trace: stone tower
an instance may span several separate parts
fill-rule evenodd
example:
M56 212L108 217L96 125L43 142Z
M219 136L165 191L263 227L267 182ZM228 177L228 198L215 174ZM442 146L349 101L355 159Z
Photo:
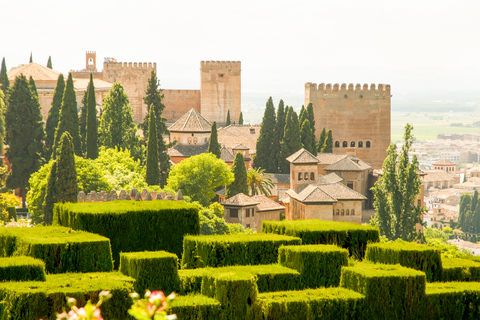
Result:
M232 122L238 122L241 110L241 62L237 61L201 61L201 68L200 106L202 115L211 122L215 121L222 124L226 122L228 111L230 111L230 117Z
M333 154L345 154L347 148L355 148L357 157L372 165L376 169L381 168L386 155L386 151L391 141L391 102L390 85L379 84L377 88L374 84L354 85L326 84L305 83L305 107L308 103L313 102L317 138L323 128L332 130L333 144Z
M96 66L96 52L94 51L87 51L86 54L86 65L85 70L92 72L96 72L97 71Z

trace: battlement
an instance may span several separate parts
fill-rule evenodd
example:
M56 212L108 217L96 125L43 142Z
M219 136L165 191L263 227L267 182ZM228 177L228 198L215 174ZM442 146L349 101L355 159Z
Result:
M86 51L86 54L89 55L90 54L95 55L96 53L96 51Z
M162 89L162 93L165 95L166 94L178 95L187 96L197 96L200 94L200 90L196 90L192 89L193 90L185 89Z
M347 93L348 92L369 92L371 93L376 92L384 94L390 94L390 84L378 84L378 87L374 84L369 85L364 83L362 87L362 85L358 83L354 86L353 83L348 84L348 88L346 83L342 83L340 86L338 83L332 85L331 83L326 84L322 83L318 85L314 83L309 82L304 85L307 90L319 91L323 91L323 93L343 92Z
M149 63L143 62L104 62L104 69L123 69L127 68L134 69L142 69L149 70L156 69L156 63L148 62Z
M238 70L242 69L241 68L241 62L239 61L201 61L200 66L201 64L201 70L225 69Z

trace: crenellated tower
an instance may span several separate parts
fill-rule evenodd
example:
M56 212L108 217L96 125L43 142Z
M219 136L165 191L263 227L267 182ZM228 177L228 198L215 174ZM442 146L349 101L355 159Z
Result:
M345 154L347 148L355 148L357 157L369 163L376 169L381 168L386 155L386 151L391 141L391 100L390 85L378 84L365 85L355 84L326 84L305 83L305 107L308 103L313 102L317 138L323 128L332 129L333 143L333 153L340 154Z
M97 71L96 66L96 52L94 51L87 51L86 54L86 65L85 69L86 71L95 72Z

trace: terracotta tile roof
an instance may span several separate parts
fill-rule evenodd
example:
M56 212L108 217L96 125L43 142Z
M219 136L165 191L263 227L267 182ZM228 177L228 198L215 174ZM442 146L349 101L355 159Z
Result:
M246 150L250 149L246 146L242 144L240 144L236 146L231 149L240 150Z
M174 132L211 132L211 123L207 120L198 112L192 108L172 125L169 127L169 131Z
M189 157L208 152L208 144L200 145L184 145L178 144L170 148L169 148L167 153L171 157Z
M86 90L89 84L90 80L89 78L74 78L73 81L75 90ZM109 90L113 85L114 84L100 79L94 79L96 78L93 79L95 90Z
M325 171L363 171L368 170L373 168L367 163L355 157L344 157L338 161L324 168Z
M456 164L446 159L441 159L443 160L440 160L432 164L433 165L456 165Z
M290 174L271 173L267 173L267 174L270 178L274 184L279 183L290 183Z
M337 174L333 172L323 176L321 175L318 176L317 184L329 184L343 181L344 179L337 175Z
M285 209L285 207L270 199L264 195L256 195L252 197L251 197L254 201L258 201L259 203L257 206L257 211L265 211L280 210Z
M23 74L28 80L32 76L35 81L52 81L57 82L58 78L61 73L40 65L34 62L28 64L19 66L20 67L13 68L7 73L9 81L13 82L18 75Z
M316 156L318 160L319 158L320 164L332 164L346 157L346 154L342 154L324 153L316 153L318 154Z
M299 201L304 202L324 202L333 203L338 201L329 195L318 186L316 185L306 185L302 188L301 188L296 192L290 189L286 191L286 194Z
M317 163L320 161L308 151L303 148L286 158L286 160L290 162L290 163L299 164Z
M223 127L218 129L218 140L220 144L228 148L232 149L240 144L244 146L249 149L249 154L254 154L256 151L256 143L259 136L260 130L260 125L231 125L227 127Z
M226 192L226 188L222 188L224 189L221 189L217 191L215 191L215 194L223 196L225 196Z
M225 147L222 147L221 150L221 154L220 159L227 163L233 163L235 158L232 152ZM208 146L207 149L208 151Z
M256 205L260 203L259 201L255 200L248 196L242 193L240 193L236 195L227 199L223 202L222 201L221 205L228 206L249 206Z
M423 181L427 182L434 181L452 181L456 178L455 174L441 170L425 170L426 175L423 177Z
M318 185L319 188L327 194L332 197L338 200L366 200L367 198L363 195L355 191L341 183L337 182L337 183Z

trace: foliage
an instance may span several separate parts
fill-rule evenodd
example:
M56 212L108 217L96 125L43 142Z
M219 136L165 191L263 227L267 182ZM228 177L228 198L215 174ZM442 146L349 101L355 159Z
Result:
M188 196L194 201L199 201L203 206L207 206L212 198L215 196L215 191L218 187L230 184L234 180L234 176L226 163L222 160L217 158L211 153L204 153L186 159L175 165L169 175L167 187L174 190L181 189L184 195Z
M461 195L459 210L459 217L458 221L459 227L463 232L470 233L480 233L480 205L479 196L477 190L472 197L469 193L465 193Z
M286 158L302 148L302 144L300 134L299 122L296 113L293 109L293 107L290 107L287 112L286 116L286 120L284 134L281 144L282 153ZM282 173L290 173L290 167L289 162L285 160L282 165L281 168Z
M228 110L227 115L226 122L225 126L229 126L231 123L230 110Z
M247 177L247 172L243 155L241 152L237 152L232 166L231 170L234 175L234 181L226 187L226 193L225 198L227 199L239 193L244 193L242 194L248 195L248 190L249 192Z
M53 218L53 211L54 205L58 200L58 195L55 186L57 179L57 174L56 176L57 168L57 161L53 159L53 163L51 169L51 170L48 176L48 180L45 193L44 208L43 222L47 225L51 225Z
M64 91L65 87L65 83L64 79L63 74L60 74L58 78L56 86L53 94L53 98L50 110L49 109L48 116L46 122L46 139L45 137L46 157L48 161L52 155L54 142L56 128L58 127L58 124Z
M57 157L56 164L56 169L54 185L54 192L55 196L54 198L55 202L77 202L78 190L77 176L75 164L75 157L72 139L67 130L62 135L58 150L56 152Z
M386 236L389 240L401 239L407 241L412 241L421 238L421 234L416 233L416 224L422 224L422 215L426 212L425 207L415 203L416 199L420 192L420 188L421 182L417 172L419 168L419 165L415 154L411 163L409 161L409 152L413 143L412 126L408 123L405 127L404 142L399 155L397 152L397 148L395 144L390 145L387 151L387 157L384 162L383 167L383 174L372 189L375 198L374 207L377 210L373 219L373 224L379 227L381 234Z
M480 293L477 282L447 282L445 283L439 282L427 284L426 290L425 301L424 306L419 306L422 311L422 318L427 319L478 319L480 316Z
M53 69L51 56L49 56L47 63L47 68L52 69Z
M87 116L88 93L90 89L90 83L87 87L86 91L85 91L81 102L79 118L79 133L81 138L82 152L83 156L87 155L86 154L86 148ZM92 77L92 73L90 73L91 78Z
M333 143L332 130L328 130L325 140L324 149L323 148L323 153L332 153L333 151Z
M29 63L32 63L33 61L33 56L32 52L31 52L29 60Z
M151 108L149 114L149 130L150 134L149 136L147 153L146 174L146 181L148 185L160 185L160 172L158 154L157 132L156 125L156 116L153 108Z
M442 261L442 274L441 281L471 281L480 282L480 263L471 260L459 258L443 258Z
M256 153L253 158L253 168L262 168L268 172L272 172L273 173L278 171L278 165L275 158L272 158L272 155L274 155L276 150L275 137L275 128L276 122L275 109L272 97L269 97L266 106L262 120L259 136L256 143Z
M5 97L3 92L0 88L0 154L3 154L4 148L5 128L5 121L4 117L5 107L5 101L4 99ZM0 178L2 178L4 173L3 170L0 174ZM0 158L0 166L2 165L2 161Z
M0 90L2 90L6 95L10 84L7 73L7 69L5 61L5 57L3 57L0 72Z
M276 151L275 150L277 170L272 173L282 173L282 169L283 165L286 161L286 156L282 153L281 144L284 134L286 115L284 108L284 103L282 99L281 99L278 106L277 111L276 117L275 132L275 139L274 144Z
M21 256L17 257L0 258L0 282L9 281L45 281L45 263L41 260L30 257Z
M317 145L317 152L320 153L324 153L323 151L325 147L326 140L327 134L324 126L322 130L323 131L321 131Z
M98 126L95 90L92 73L90 75L90 80L88 88L87 106L86 133L86 157L90 159L96 159L99 153L98 144Z
M238 122L239 125L243 125L244 123L243 114L241 111L240 114Z
M315 136L313 134L311 130L311 126L310 122L308 118L306 118L303 123L301 127L301 140L303 148L304 148L308 151L313 154L316 154Z
M467 258L469 259L473 257L467 250L463 249L459 249L457 246L449 244L447 241L439 238L428 237L424 237L426 238L426 244L437 249L440 249L442 258Z
M251 196L263 194L268 197L271 193L271 189L275 186L274 185L270 177L270 175L266 174L264 169L260 168L252 168L247 172L247 181Z
M146 291L144 299L140 299L140 297L138 294L134 293L130 295L134 303L130 309L128 310L128 314L138 320L143 320L152 319L156 320L167 319L177 319L175 315L168 315L166 309L171 301L175 298L175 294L172 294L167 297L165 297L162 291L152 291L154 292Z
M211 129L210 140L209 138L208 152L213 154L218 158L220 159L221 155L221 147L218 141L218 139L217 126L215 120L212 124Z
M77 302L75 298L67 297L67 304L71 309L68 313L64 312L61 314L57 314L57 320L103 320L101 313L100 307L102 303L110 299L113 295L108 291L102 291L99 295L99 300L94 306L89 299L85 307L79 308L76 306Z
M307 115L307 119L309 120L311 127L312 134L315 138L315 130L316 132L315 124L315 120L314 113L313 104L311 101L307 106L306 111ZM312 154L316 154L317 150L315 148L315 152ZM315 146L315 142L314 140L314 144Z

